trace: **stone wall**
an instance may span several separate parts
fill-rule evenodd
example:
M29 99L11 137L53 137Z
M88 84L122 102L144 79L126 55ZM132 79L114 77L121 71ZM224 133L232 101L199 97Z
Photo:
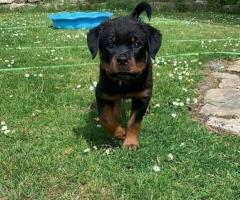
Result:
M44 0L0 0L0 4L10 4L17 3L15 4L26 3L36 3Z
M25 6L29 6L33 7L37 5L39 3L41 3L45 0L0 0L0 5L1 7L5 7L8 8L13 9Z

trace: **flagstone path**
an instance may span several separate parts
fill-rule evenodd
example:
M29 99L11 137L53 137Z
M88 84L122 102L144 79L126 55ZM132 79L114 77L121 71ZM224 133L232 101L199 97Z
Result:
M240 60L232 62L213 63L209 65L214 72L211 73L211 76L215 78L219 81L217 88L209 89L206 93L204 97L204 105L200 110L200 114L204 115L207 119L206 124L211 127L219 130L223 130L240 136Z

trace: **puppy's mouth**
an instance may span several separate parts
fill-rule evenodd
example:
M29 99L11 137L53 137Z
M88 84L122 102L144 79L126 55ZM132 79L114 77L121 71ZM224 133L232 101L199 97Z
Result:
M119 73L115 73L109 74L109 76L110 78L116 81L122 81L123 83L126 82L126 83L130 81L135 80L140 74L141 73L137 73L123 72L117 72Z

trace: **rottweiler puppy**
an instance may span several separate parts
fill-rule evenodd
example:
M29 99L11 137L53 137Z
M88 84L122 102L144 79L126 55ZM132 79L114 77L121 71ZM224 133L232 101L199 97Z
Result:
M152 10L150 5L144 1L135 7L130 16L120 17L106 21L88 32L87 37L88 46L93 58L95 58L99 50L100 58L100 72L99 81L96 87L95 96L96 94L97 107L101 125L114 137L123 140L123 147L131 149L136 149L139 145L139 135L141 122L149 104L152 94L153 81L152 78L152 63L151 59L154 59L161 46L162 34L156 29L140 20L139 16L144 10L150 20L152 12ZM132 100L131 114L126 128L122 127L119 121L120 117L120 113L121 99L125 98L128 98Z

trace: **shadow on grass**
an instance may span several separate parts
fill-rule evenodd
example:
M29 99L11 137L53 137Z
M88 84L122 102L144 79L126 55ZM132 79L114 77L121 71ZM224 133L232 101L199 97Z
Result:
M90 110L87 115L86 113L85 125L83 126L82 127L80 123L78 127L74 127L73 130L74 134L75 133L78 138L84 138L88 144L89 146L106 147L110 146L114 148L115 146L115 148L120 146L120 141L112 138L102 127L97 127L96 116L97 118L96 103L94 102L93 101L90 107Z

